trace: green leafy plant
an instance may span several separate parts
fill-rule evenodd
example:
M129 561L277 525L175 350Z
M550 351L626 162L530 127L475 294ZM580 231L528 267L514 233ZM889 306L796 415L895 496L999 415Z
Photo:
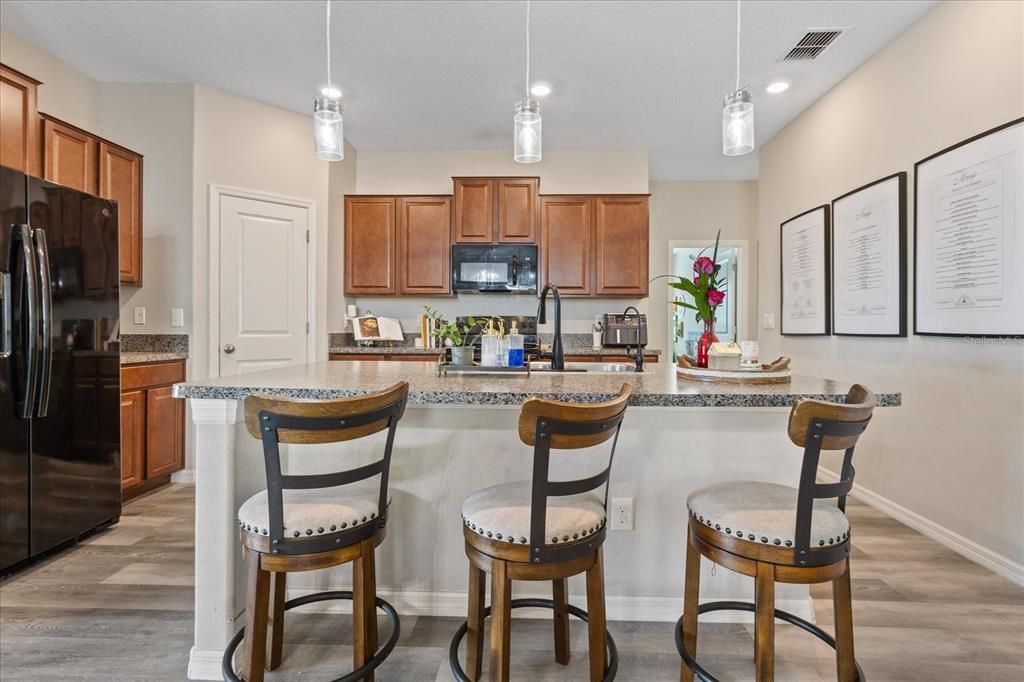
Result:
M717 234L711 257L704 255L707 249L703 249L694 260L692 279L677 275L670 276L677 280L668 282L668 287L688 293L693 298L693 303L682 301L673 301L673 304L695 311L695 320L700 321L709 321L714 319L717 306L725 301L726 290L721 279L721 265L716 261L720 238L720 229Z
M424 304L424 310L427 317L436 323L432 333L433 337L443 342L448 339L455 346L465 346L470 344L473 337L470 332L478 321L473 317L468 317L465 324L460 325L455 321L446 321L442 319L440 313Z

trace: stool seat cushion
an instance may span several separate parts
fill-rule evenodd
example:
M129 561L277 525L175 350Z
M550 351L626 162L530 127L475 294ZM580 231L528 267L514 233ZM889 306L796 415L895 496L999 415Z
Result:
M695 491L687 498L687 506L690 516L710 528L737 538L775 546L793 547L795 540L798 489L783 485L750 481L738 481L719 484ZM849 538L850 528L847 516L827 498L813 501L810 547L815 548L840 544Z
M478 491L464 501L462 511L464 524L475 532L490 539L515 544L529 544L530 531L531 499L532 483L528 481L518 481L495 485ZM605 524L606 515L602 498L593 492L575 495L548 498L545 529L545 544L554 544L571 542L590 535L600 530Z
M311 489L286 489L282 491L284 537L289 538L306 537L344 531L372 522L377 517L380 487L377 478L333 488ZM241 505L238 514L239 525L245 531L269 536L269 508L266 489L252 496Z

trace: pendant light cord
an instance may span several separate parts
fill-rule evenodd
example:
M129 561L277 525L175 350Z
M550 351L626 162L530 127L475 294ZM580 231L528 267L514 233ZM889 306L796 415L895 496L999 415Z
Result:
M331 69L331 37L330 33L331 21L331 0L326 0L326 44L327 66L327 87L329 92L332 88Z
M525 94L525 99L530 100L530 13L531 5L530 0L526 0L526 71Z
M741 0L737 0L736 9L736 85L735 90L739 92L740 86L740 61L741 21Z

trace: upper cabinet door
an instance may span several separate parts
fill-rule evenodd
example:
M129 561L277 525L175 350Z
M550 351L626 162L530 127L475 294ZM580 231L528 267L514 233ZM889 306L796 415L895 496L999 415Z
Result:
M40 82L0 64L0 165L8 167L38 177L40 173L41 158L37 109L37 87Z
M535 243L537 236L538 208L538 178L505 178L497 180L497 211L498 243Z
M452 239L454 243L490 243L494 241L495 204L494 199L496 181L486 178L454 178L454 219Z
M450 265L451 201L450 197L400 197L398 201L399 256L398 260L399 294L419 294L446 295L450 293Z
M397 292L396 263L397 241L396 216L396 200L392 197L368 197L350 196L345 198L345 294L393 295Z
M591 277L593 218L593 198L580 196L572 197L541 197L541 242L540 249L543 266L543 280L537 284L542 286L548 282L553 283L563 295L587 295L591 293Z
M649 253L648 196L602 196L595 198L595 281L594 294L600 296L627 296L644 297L648 295L648 259Z
M100 140L99 145L99 196L117 201L118 217L120 279L122 283L142 284L142 196L143 156Z
M43 178L51 182L92 194L98 194L97 156L97 141L92 135L58 120L43 116Z

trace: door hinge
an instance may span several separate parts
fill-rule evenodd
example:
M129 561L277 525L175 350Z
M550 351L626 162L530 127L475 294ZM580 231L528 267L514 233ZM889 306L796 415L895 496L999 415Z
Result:
M310 323L307 321L305 324L305 331L307 335L309 334L310 330Z
M306 242L307 244L310 243L310 231L308 228L306 231Z

